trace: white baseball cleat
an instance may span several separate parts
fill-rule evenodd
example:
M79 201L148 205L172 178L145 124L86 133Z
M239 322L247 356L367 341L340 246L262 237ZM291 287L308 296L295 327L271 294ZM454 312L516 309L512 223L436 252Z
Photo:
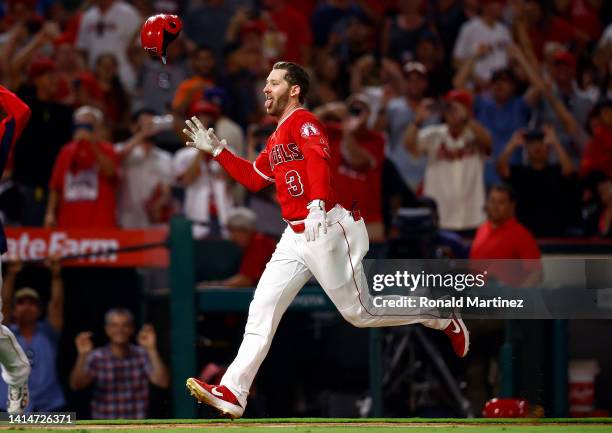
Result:
M28 383L26 382L20 385L9 385L8 389L7 412L12 415L22 414L28 405L29 401L29 392Z
M451 321L447 327L443 331L448 336L452 343L453 349L457 356L462 358L466 356L469 350L470 340L469 333L463 321L457 314L453 313L450 319Z
M223 385L210 385L196 378L187 378L186 385L191 394L200 402L208 405L219 411L222 416L234 419L241 417L244 412L244 408L242 407L233 393Z

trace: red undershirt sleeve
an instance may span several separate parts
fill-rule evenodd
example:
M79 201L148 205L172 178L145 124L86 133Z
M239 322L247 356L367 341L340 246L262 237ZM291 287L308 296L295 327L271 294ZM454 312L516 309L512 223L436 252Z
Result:
M306 160L307 173L309 185L309 195L308 200L321 199L328 203L332 196L331 192L330 155L328 139L323 126L318 120L310 119L299 127L300 136L296 137L303 152Z
M11 171L13 158L12 156L14 145L17 140L25 128L30 117L31 111L29 107L17 96L4 87L0 85L0 105L6 114L6 116L1 123L2 134L6 133L8 124L14 122L13 127L14 128L10 143L8 143L8 149L2 149L2 152L6 152L7 169Z
M328 203L331 196L330 192L331 188L330 176L329 157L326 157L311 148L305 148L304 153L306 160L307 171L309 186L309 195L308 200L321 199Z
M16 141L23 131L29 119L31 112L30 108L17 96L2 86L0 86L0 104L8 116L14 118L16 124L14 138Z
M219 162L229 175L245 187L252 192L256 192L275 182L272 178L263 173L256 165L260 159L266 158L263 151L259 156L256 161L252 163L232 153L231 151L224 149L215 159ZM260 161L260 167L262 166Z

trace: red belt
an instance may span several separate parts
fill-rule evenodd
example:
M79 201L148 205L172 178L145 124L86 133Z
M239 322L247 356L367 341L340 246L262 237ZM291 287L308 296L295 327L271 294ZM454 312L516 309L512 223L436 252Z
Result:
M297 222L292 222L288 220L285 220L295 233L299 234L304 232L305 228L305 224L303 221ZM358 208L354 205L352 211L350 212L352 216L355 221L359 221L361 218L361 214Z
M293 223L289 222L289 226L291 227L294 232L299 234L304 232L305 228L305 223L301 222L302 223L291 224Z

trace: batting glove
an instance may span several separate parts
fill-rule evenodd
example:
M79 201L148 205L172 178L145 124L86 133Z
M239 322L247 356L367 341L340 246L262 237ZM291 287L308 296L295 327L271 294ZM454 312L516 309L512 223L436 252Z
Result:
M215 134L213 128L206 129L195 115L191 119L187 119L186 122L187 128L183 129L183 133L189 137L192 141L186 143L187 146L193 147L210 154L214 157L218 156L221 151L228 145L225 139L219 140Z
M309 213L307 217L304 221L306 240L309 241L314 241L322 235L327 233L326 214L323 200L313 200L313 202L309 203L307 207L309 209Z

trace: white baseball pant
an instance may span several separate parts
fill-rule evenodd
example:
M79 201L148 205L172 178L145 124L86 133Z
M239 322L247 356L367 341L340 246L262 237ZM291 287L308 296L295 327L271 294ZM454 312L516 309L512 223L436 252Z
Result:
M26 355L9 328L2 324L0 327L0 362L2 378L8 385L21 385L27 381L30 371L30 363ZM3 320L2 309L2 298L0 295L0 324ZM3 283L0 265L0 286Z
M364 220L355 221L350 212L339 206L327 212L328 232L315 241L307 242L304 233L295 233L290 227L286 228L257 286L250 306L244 337L236 357L221 380L221 385L225 385L235 395L242 406L246 407L247 397L254 378L269 349L280 319L298 292L313 275L344 318L353 325L359 327L378 327L406 325L420 323L433 329L443 329L450 323L450 319L426 319L422 317L386 316L376 314L368 293L367 279L361 262L370 247Z

